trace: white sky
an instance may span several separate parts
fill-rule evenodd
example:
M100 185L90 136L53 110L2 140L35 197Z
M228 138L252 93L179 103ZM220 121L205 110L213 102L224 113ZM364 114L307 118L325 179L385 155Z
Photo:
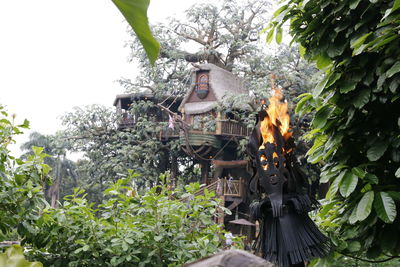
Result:
M119 86L116 80L122 77L133 78L136 70L135 66L126 62L130 50L124 47L125 42L130 39L126 31L127 25L122 15L110 0L35 0L25 0L11 1L1 0L0 5L0 103L7 106L8 113L17 115L17 121L22 122L26 117L31 123L31 130L46 134L51 134L62 127L58 117L76 106L95 104L112 105L115 95L123 92L123 88ZM192 4L195 0L151 0L149 15L150 24L159 21L168 16L183 16L183 11ZM22 136L16 137L17 145L10 148L14 153L19 154L18 147L27 139L29 131Z

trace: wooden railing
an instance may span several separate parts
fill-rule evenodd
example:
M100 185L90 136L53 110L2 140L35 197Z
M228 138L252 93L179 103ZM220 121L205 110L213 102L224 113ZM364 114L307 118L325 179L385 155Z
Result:
M168 128L167 126L163 126L161 130L158 132L153 132L151 133L151 137L156 137L161 140L162 139L167 139L173 137L179 137L180 130L178 126L176 126L173 128ZM136 125L136 122L132 119L126 118L122 118L118 123L118 129L127 129L125 128L135 129Z
M244 188L242 179L238 180L228 180L224 179L224 196L241 197L243 196L243 188Z
M134 119L126 118L122 118L118 123L118 127L119 129L126 128L134 127L135 123Z
M210 192L214 192L216 196L217 197L221 196L242 197L244 196L244 192L245 188L244 185L244 181L242 178L239 180L234 180L220 179L216 180L212 183L206 186L205 186L193 194L196 196L204 194L204 190L207 189L209 193Z
M221 125L221 134L224 135L246 136L249 136L251 130L246 127L242 124L236 121L230 120L222 120L220 121Z
M214 192L216 196L217 195L218 195L217 189L218 191L218 185L219 181L218 180L210 184L209 185L202 188L193 194L196 196L203 195L204 195L204 190L206 189L210 192Z

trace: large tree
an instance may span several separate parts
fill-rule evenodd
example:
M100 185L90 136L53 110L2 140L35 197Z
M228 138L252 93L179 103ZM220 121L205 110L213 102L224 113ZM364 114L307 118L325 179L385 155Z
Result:
M189 88L190 70L193 64L206 62L216 64L244 78L248 84L247 89L253 93L246 96L249 103L254 104L256 99L268 95L269 81L270 74L276 74L277 85L281 86L287 94L289 101L312 86L313 80L307 79L315 74L315 68L302 60L296 49L283 45L275 49L265 49L264 42L258 41L258 33L266 24L266 16L271 5L266 1L226 1L216 4L197 4L186 10L186 20L170 19L167 23L153 26L155 35L161 44L161 54L154 68L150 65L139 41L135 37L131 42L132 56L138 64L141 72L134 81L123 80L122 84L131 92L151 91L154 99L133 102L130 108L132 113L141 114L134 128L121 131L118 127L118 118L113 111L104 107L94 106L83 108L78 108L64 116L64 123L67 127L66 135L71 144L71 150L84 152L87 160L80 162L80 173L87 178L92 177L93 188L104 188L104 184L126 174L126 169L130 168L142 175L138 181L141 188L148 187L158 182L159 174L172 169L172 162L177 161L181 175L177 180L193 180L196 175L196 161L184 154L180 149L179 140L163 142L155 137L162 127L167 127L166 123L155 122L148 111L167 98L181 97ZM254 115L236 111L237 118L252 128L254 124ZM231 101L243 101L243 95L227 100L220 108L230 110ZM255 111L259 106L253 105Z
M148 101L139 101L131 104L131 109L141 115L134 127L122 129L118 128L119 118L114 109L96 105L81 108L77 108L63 116L63 123L66 127L63 135L67 141L69 150L83 153L84 158L77 162L77 172L89 187L86 187L92 198L98 200L96 192L102 192L110 182L114 182L118 179L127 175L127 169L132 169L141 176L136 182L139 189L149 188L159 183L159 176L171 168L171 158L176 157L180 166L185 167L182 174L193 169L194 163L184 157L177 140L170 140L166 142L159 139L160 130L167 127L166 122L155 122L149 110L155 103Z
M134 37L128 44L132 48L131 59L139 64L140 73L134 81L124 79L120 82L130 91L141 90L146 87L156 94L166 95L170 94L181 95L186 91L190 83L190 71L192 64L211 63L223 68L240 76L246 80L248 89L257 97L265 96L269 85L268 77L273 73L278 74L277 83L290 91L304 92L311 86L305 81L316 72L313 66L305 63L298 55L298 51L286 46L272 47L266 48L262 39L266 36L258 34L267 24L271 2L267 0L258 1L250 0L244 1L226 0L218 3L196 4L186 10L186 19L168 18L167 22L151 26L155 35L161 46L160 55L153 68L149 64L138 40Z
M359 257L375 258L381 256L387 261L400 255L400 221L399 217L400 201L400 152L399 88L400 80L400 37L399 32L400 22L400 1L371 1L364 0L340 1L312 0L308 1L292 0L277 10L271 25L271 34L278 31L285 21L290 21L290 31L295 41L299 42L304 49L306 58L316 62L319 67L325 71L325 77L311 93L305 95L296 108L301 112L316 111L312 122L313 130L310 134L314 140L314 145L308 153L310 162L324 165L320 182L330 182L330 188L327 195L325 204L320 213L321 224L329 233L339 252Z

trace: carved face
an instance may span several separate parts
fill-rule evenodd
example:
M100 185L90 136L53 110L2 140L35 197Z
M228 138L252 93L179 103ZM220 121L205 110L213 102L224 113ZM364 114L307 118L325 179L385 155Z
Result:
M285 158L281 151L279 151L276 145L270 143L266 143L264 148L259 150L258 152L260 160L260 166L259 170L260 174L260 185L264 190L266 192L270 194L273 193L277 193L282 190L281 188L283 184L287 181L289 173L285 167Z

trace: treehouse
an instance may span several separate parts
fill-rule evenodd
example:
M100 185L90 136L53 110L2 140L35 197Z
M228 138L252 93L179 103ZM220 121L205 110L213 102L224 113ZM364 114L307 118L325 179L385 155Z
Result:
M248 93L242 80L234 74L212 64L201 64L195 66L191 73L191 83L183 99L172 96L167 96L157 99L150 91L143 91L142 93L117 95L114 103L120 116L119 126L120 130L135 128L141 116L151 116L155 122L159 122L164 125L157 137L166 142L179 139L183 154L190 157L200 166L201 172L200 182L205 186L195 194L203 194L205 189L214 193L228 209L232 210L232 215L218 218L218 222L225 225L226 229L235 234L243 234L251 237L254 232L254 225L249 221L249 204L251 200L247 193L247 184L250 176L247 170L247 161L238 153L239 141L250 135L250 130L237 119L236 114L245 114L249 112L250 107L246 105L244 101L236 101L239 96L247 97ZM131 107L142 101L149 101L156 104L145 113L136 111ZM176 158L170 158L171 174L171 180L175 181L179 168ZM169 126L172 117L174 128L172 132Z
M244 162L233 162L239 158L236 154L239 141L249 135L249 129L244 125L235 119L234 112L246 112L250 108L242 102L232 101L234 97L243 96L247 95L243 81L232 73L225 70L212 64L202 64L196 66L191 75L191 84L178 109L182 114L186 127L181 133L181 139L182 149L189 155L199 160L202 166L202 183L209 184L214 180L220 177L226 177L230 176L235 179L244 178L244 173L238 170L230 171L224 169L243 167ZM215 168L214 173L211 177L209 174L211 159ZM229 102L229 108L225 107Z
M120 130L129 129L134 129L142 116L146 116L150 120L157 123L160 123L160 131L156 134L159 139L166 141L169 139L179 138L179 128L174 126L173 128L167 126L170 119L167 113L162 111L161 107L156 105L161 102L170 107L171 112L179 113L178 108L182 99L180 98L164 96L160 97L156 97L150 90L143 90L143 92L137 93L120 94L116 96L113 104L116 108L117 112L119 116L118 127ZM155 105L145 105L148 107L130 110L133 105L136 105L141 102L150 102Z
M226 229L236 234L244 234L250 237L254 234L254 224L248 221L248 207L251 200L247 194L247 182L250 177L247 171L247 161L238 153L239 141L250 135L250 130L238 120L235 114L244 114L249 113L250 107L243 101L237 101L238 97L243 100L248 94L241 79L230 72L212 64L196 65L191 74L191 84L178 109L182 114L182 118L185 123L180 135L182 149L190 156L198 160L201 167L201 182L206 185L196 194L202 194L205 189L215 193L225 206L232 211L232 215L218 218L219 223L223 223Z

